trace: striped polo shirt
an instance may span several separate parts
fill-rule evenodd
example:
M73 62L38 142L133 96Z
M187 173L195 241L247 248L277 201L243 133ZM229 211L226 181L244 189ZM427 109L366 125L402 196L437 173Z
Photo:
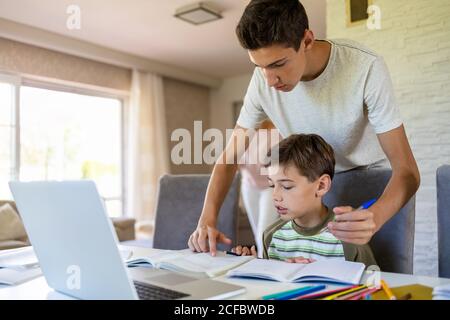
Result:
M296 224L294 220L284 222L280 220L274 224L272 229L269 227L265 236L266 240L270 240L269 244L265 241L267 258L272 259L284 260L288 258L300 257L311 258L316 260L331 259L345 260L343 244L328 230L327 225L335 216L330 210L327 218L318 226L311 228L304 228Z

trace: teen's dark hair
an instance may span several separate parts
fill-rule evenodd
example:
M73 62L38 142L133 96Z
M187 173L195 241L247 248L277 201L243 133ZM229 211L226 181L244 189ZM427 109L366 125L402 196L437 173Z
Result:
M254 50L267 47L275 44L284 45L292 48L298 51L306 29L309 29L309 24L306 12L302 4L297 0L252 0L247 6L236 28L236 33L242 47L248 50Z
M282 140L282 141L268 152L268 163L264 166L268 167L272 163L276 163L281 166L285 166L292 165L298 169L300 174L308 178L311 183L324 174L328 174L332 180L333 179L335 168L335 158L333 149L321 136L314 134L294 134Z

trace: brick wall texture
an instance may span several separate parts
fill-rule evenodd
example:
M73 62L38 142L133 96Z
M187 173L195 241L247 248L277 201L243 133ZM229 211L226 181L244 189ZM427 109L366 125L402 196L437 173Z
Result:
M422 180L420 189L417 194L414 274L436 276L438 263L437 238L436 189L435 177L437 168L443 164L450 164L450 0L374 0L373 4L381 8L381 30L371 30L364 24L348 26L346 22L346 0L327 0L327 38L332 39L345 38L354 40L364 44L383 56L389 68L393 81L397 99L410 143L419 166Z

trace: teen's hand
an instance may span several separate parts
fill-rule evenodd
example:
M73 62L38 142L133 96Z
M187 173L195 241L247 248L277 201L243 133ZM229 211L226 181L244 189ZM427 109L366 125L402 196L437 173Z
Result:
M246 256L251 255L256 257L257 255L256 248L254 245L250 248L241 246L242 245L239 245L231 249L231 251L237 254L242 256Z
M221 232L215 227L211 225L202 224L198 226L196 230L192 233L188 241L188 245L191 250L195 252L206 252L210 251L212 256L216 255L217 248L216 247L217 243L231 244L232 240L228 238Z
M306 264L311 263L317 261L314 259L301 257L297 257L295 258L289 258L284 260L285 262L292 263L297 263Z
M328 223L328 229L336 238L344 242L359 245L367 244L371 239L377 230L376 224L374 220L374 214L372 211L363 209L359 210L355 210L349 206L345 206L343 207L335 207L333 210L335 214L335 221Z

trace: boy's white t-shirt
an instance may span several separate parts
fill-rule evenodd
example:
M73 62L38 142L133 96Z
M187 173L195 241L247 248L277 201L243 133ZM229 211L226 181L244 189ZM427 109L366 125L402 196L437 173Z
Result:
M281 92L268 86L261 69L256 67L247 91L237 124L245 128L257 128L264 119L269 118L280 132L283 138L296 133L314 133L323 137L334 149L336 161L336 171L340 172L362 166L367 166L385 160L386 157L380 146L376 135L397 128L403 124L396 103L391 78L383 58L360 44L349 40L327 40L331 45L331 54L326 68L316 79L309 81L300 81L291 92Z

